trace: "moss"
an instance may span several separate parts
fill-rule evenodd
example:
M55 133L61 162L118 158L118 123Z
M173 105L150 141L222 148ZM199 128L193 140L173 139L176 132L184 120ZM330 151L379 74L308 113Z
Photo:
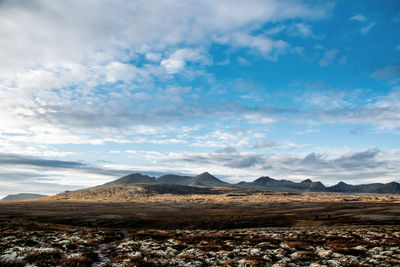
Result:
M366 252L361 250L358 250L350 248L343 248L337 247L339 248L333 248L332 251L338 253L346 255L361 256L365 256L366 254Z
M29 263L34 263L39 266L51 266L60 265L62 262L62 255L60 251L56 250L52 251L44 252L36 252L28 254L26 258L24 259Z
M93 260L89 258L84 256L79 256L81 257L75 257L69 258L63 261L63 266L70 267L89 267L92 265L93 261Z
M98 254L91 250L87 249L85 249L82 253L83 256L90 259L92 262L96 262L100 260L99 259Z
M0 266L5 267L24 267L25 265L26 264L22 261L8 262L0 261Z

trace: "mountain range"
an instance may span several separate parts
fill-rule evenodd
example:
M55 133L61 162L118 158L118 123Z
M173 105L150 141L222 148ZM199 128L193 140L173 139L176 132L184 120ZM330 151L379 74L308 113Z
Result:
M68 191L58 195L76 195L77 198L85 199L88 195L99 196L110 196L109 188L112 191L115 198L119 199L120 195L127 199L131 196L125 196L124 194L141 192L163 194L214 194L218 192L219 188L230 188L236 190L252 190L267 191L290 192L322 192L345 193L371 193L394 194L400 194L400 184L396 182L385 183L376 183L357 185L352 185L341 182L335 185L326 187L322 182L308 179L298 182L283 179L279 180L267 176L261 177L251 182L241 182L233 184L222 181L209 173L206 172L196 176L184 176L169 174L161 176L157 178L137 173L127 175L107 183L90 188L70 192ZM2 201L25 200L46 197L45 195L21 193L16 195L10 195L0 200Z
M191 176L184 176L174 175L170 174L161 176L158 178L148 176L136 173L125 176L105 184L100 186L108 186L124 184L150 183L158 183L178 185L193 186L216 187L227 187L231 185L220 180L207 172L198 175L193 177Z
M234 184L224 182L207 172L206 172L196 176L183 176L170 174L161 176L157 178L137 173L128 175L97 187L100 187L125 184L146 184L150 183L176 185L211 187L230 187L246 189L269 191L318 192L363 193L377 193L396 194L400 193L400 184L396 182L386 183L387 184L377 183L357 185L352 185L341 182L333 186L326 187L321 181L314 181L307 179L300 182L295 182L283 179L281 180L275 179L267 176L261 177L251 182L241 182Z
M9 195L1 199L0 201L7 201L24 200L35 199L40 198L47 197L47 195L36 194L26 193L18 193L20 194Z

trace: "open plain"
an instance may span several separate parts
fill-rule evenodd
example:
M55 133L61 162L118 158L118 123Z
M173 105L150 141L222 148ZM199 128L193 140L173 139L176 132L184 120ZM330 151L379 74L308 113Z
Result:
M265 192L226 188L197 188L204 191L194 194L189 194L185 191L175 194L164 192L165 186L161 187L163 191L149 191L149 187L122 185L110 187L76 191L36 200L8 202L0 203L0 219L22 218L33 221L75 225L80 226L96 226L150 228L162 228L218 229L252 227L263 227L276 226L280 227L318 225L367 224L400 224L400 195L368 194L308 193Z
M103 189L91 189L93 194L77 191L37 200L6 202L0 204L0 262L2 266L369 266L373 265L386 266L400 265L400 195L366 194L308 193L264 192L236 189L218 188L196 194L178 194L137 191L133 194L116 186ZM102 195L114 189L125 196L108 195L112 200L102 199Z

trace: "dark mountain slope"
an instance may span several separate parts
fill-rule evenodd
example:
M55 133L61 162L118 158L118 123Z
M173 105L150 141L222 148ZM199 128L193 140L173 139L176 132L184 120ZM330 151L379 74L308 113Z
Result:
M131 174L100 186L99 187L127 184L156 184L162 184L188 186L215 187L233 187L246 189L274 191L313 192L327 192L350 193L385 193L396 194L400 193L400 184L395 182L385 184L381 183L377 183L360 185L352 185L341 182L333 186L325 187L320 181L314 182L310 179L303 180L302 182L295 182L283 179L279 180L266 176L261 177L251 182L242 182L235 184L231 184L224 182L207 172L206 172L196 176L182 176L169 174L156 178L136 173L137 174Z
M241 182L235 185L236 187L261 190L280 191L293 191L308 192L312 192L325 191L326 187L320 182L313 182L309 179L305 180L300 183L293 182L288 180L277 180L267 176L265 177L261 177L257 179L252 182Z
M169 175L164 175L158 178L157 177L157 182L161 183L179 185L189 185L193 178L194 177L187 176L183 176L175 175L167 174Z
M131 174L120 178L105 184L101 185L102 186L109 186L125 184L147 183L155 183L156 181L157 180L153 177L136 173L137 174Z
M379 193L392 194L396 194L400 193L400 184L395 182L387 183L388 184L378 183L367 184L357 185L350 185L343 182L339 182L339 183L333 186L329 187L327 187L327 191L330 192L351 193Z
M189 185L196 186L216 187L224 187L229 186L231 185L227 183L220 180L207 172L206 172L194 177L190 183Z
M227 183L220 180L207 172L206 172L194 177L188 176L170 175L166 175L159 177L159 178L155 180L160 183L170 184L181 185L194 186L215 187L224 187L229 186L231 185Z

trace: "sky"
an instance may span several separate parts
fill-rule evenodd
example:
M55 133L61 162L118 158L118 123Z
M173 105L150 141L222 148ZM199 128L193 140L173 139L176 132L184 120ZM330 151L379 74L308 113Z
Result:
M227 182L251 181L261 176L298 181L308 178L329 185L342 181L352 184L400 181L400 2L396 0L336 1L240 0L164 0L109 0L93 1L71 0L1 0L0 9L0 196L21 192L53 194L63 191L97 185L134 172L158 176L168 173L194 175L207 171Z

